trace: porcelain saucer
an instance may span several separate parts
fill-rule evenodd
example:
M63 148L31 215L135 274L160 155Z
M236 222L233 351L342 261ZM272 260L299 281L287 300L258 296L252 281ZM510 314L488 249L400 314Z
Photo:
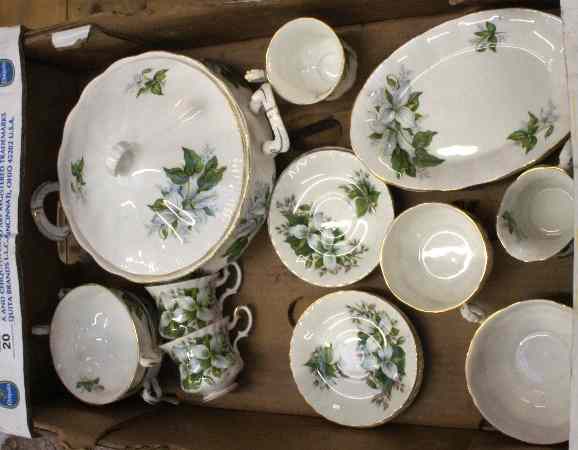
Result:
M351 151L341 148L331 147L318 149L305 154L294 161L282 173L274 190L269 217L269 233L275 249L285 266L294 274L305 281L319 286L328 287L346 286L362 279L375 269L379 260L379 247L385 231L395 215L392 200L386 185L369 173Z
M423 369L423 359L420 341L412 325L401 311L390 303L372 294L352 290L332 293L319 299L305 311L295 327L290 346L290 363L293 376L301 395L315 411L329 420L346 426L357 427L373 427L388 421L400 414L412 402L420 387Z

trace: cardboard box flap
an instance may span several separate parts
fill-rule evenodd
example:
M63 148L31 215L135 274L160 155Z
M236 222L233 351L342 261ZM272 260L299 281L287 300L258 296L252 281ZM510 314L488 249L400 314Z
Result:
M126 424L120 429L110 433L101 440L98 444L115 448L123 448L141 446L165 446L198 450L209 448L213 450L253 450L268 449L277 443L284 450L301 450L305 449L324 450L362 449L369 450L467 449L475 436L480 432L468 430L454 430L442 428L389 425L365 430L342 427L318 418L312 418L274 414L244 413L223 410L184 406L173 408L167 406L159 408L152 414L140 417Z
M24 35L24 43L27 57L40 61L44 61L65 66L74 66L84 69L96 68L144 48L144 44L139 41L135 41L122 36L113 35L96 25L90 25L87 37L79 40L72 46L55 49L55 35L81 28L81 24L74 27L69 26L47 30L43 32L30 32Z
M34 417L33 423L36 430L47 431L56 434L63 443L72 448L93 448L99 440L108 433L119 428L124 423L154 408L145 403L138 397L104 407L97 407L86 405L72 399L63 398L60 400L52 401L48 404L35 406Z
M336 0L329 3L325 0L314 0L306 2L299 0L261 0L237 2L226 2L183 0L168 3L161 0L153 0L146 2L123 2L104 0L90 2L75 0L68 4L69 18L74 22L68 26L76 26L83 23L93 23L112 35L120 35L139 41L146 41L149 45L200 46L243 40L271 35L279 26L292 19L301 16L315 16L334 25L345 25L414 16L422 16L442 13L461 8L452 7L447 0L408 0L396 3L395 8L388 2ZM40 31L52 31L51 27Z

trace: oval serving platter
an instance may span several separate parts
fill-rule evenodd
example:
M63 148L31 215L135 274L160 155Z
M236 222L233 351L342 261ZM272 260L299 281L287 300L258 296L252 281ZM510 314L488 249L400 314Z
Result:
M356 154L376 176L388 183L410 190L455 190L500 179L531 165L548 154L570 132L561 19L555 16L529 9L502 9L471 14L442 24L413 39L393 53L377 67L363 87L354 104L351 122L351 143Z

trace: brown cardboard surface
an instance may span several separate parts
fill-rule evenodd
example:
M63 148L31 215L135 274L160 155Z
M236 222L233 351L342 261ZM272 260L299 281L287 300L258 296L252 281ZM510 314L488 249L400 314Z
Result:
M72 448L86 448L91 447L103 436L112 430L118 429L122 424L142 414L146 410L152 408L138 399L129 399L116 404L103 407L92 407L71 399L62 398L58 400L53 400L48 404L35 408L34 428L39 431L48 431L56 434L61 442Z
M68 20L67 13L67 0L5 0L0 3L0 26L8 26L20 24L27 26L25 27L33 28L49 26L64 22Z
M209 410L184 406L178 409L168 408L159 409L154 415L144 416L126 424L121 430L110 433L101 440L99 444L130 448L134 442L146 442L148 446L178 447L198 450L209 448L213 450L234 450L267 449L273 446L285 450L341 450L345 449L382 450L423 450L468 449L481 432L425 427L386 426L369 430L359 430L337 426L321 419L279 415L248 413L235 413L223 410ZM188 419L184 421L180 411Z
M415 324L425 349L425 375L421 391L413 405L395 421L420 427L388 425L375 430L349 430L318 419L300 396L291 377L288 358L291 325L311 302L332 291L308 285L291 275L279 261L263 229L242 260L246 279L235 304L249 304L255 313L255 328L249 339L242 341L241 348L246 365L238 390L206 407L162 407L157 414L130 420L147 410L139 399L109 408L87 408L75 402L55 402L46 398L46 386L54 386L53 371L39 369L50 366L46 339L31 339L29 352L36 391L33 400L36 427L60 433L72 447L89 446L105 435L103 444L118 447L146 444L209 450L263 448L282 441L284 448L342 449L346 447L400 449L515 449L527 446L495 435L471 430L478 428L482 419L467 394L463 369L466 351L476 326L463 321L457 311L432 316L401 307ZM377 12L373 19L411 14L406 6L414 7L415 15L446 11L445 0L412 0L392 7L390 2L369 3L341 0L328 4L320 1L266 0L233 5L222 2L200 2L187 13L155 20L140 9L134 13L139 20L98 14L90 18L100 26L93 29L89 41L81 48L55 52L50 43L50 33L30 32L25 41L27 58L61 65L59 69L43 64L29 64L26 178L22 194L24 206L28 202L33 188L47 179L54 179L56 155L65 116L79 94L81 84L98 72L104 63L143 48L143 41L152 38L197 48L180 51L190 56L216 58L245 68L262 67L268 37L198 48L203 43L266 35L282 21L313 8L338 23L369 20L372 12ZM339 32L361 56L358 80L353 90L341 99L304 108L282 103L281 107L294 144L291 152L278 158L280 169L301 152L322 145L348 145L349 113L356 94L374 66L405 41L439 23L462 14L462 8L453 14L413 17L340 27ZM397 213L422 201L442 201L455 203L476 215L490 236L495 252L494 270L476 300L483 301L488 313L519 300L540 297L570 301L572 259L554 259L545 263L523 264L505 254L495 236L495 216L503 191L513 178L500 182L453 193L411 193L392 188ZM22 248L24 294L30 311L30 325L50 319L58 289L92 281L129 289L145 296L144 289L105 273L91 262L65 268L58 261L56 246L37 234L26 209ZM368 290L390 299L378 270L352 288ZM164 387L169 391L176 390L175 370L169 363L163 372ZM133 0L120 7L130 8L143 3ZM464 431L423 426L470 428ZM91 2L107 8L113 3ZM226 28L234 21L239 27ZM146 6L161 4L151 0Z

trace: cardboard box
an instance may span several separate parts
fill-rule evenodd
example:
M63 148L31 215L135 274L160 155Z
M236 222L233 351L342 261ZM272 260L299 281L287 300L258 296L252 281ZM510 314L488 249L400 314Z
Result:
M279 25L298 16L315 16L337 27L339 34L358 52L360 65L356 87L339 100L306 107L281 104L283 116L292 138L292 150L277 160L279 170L303 151L325 145L349 146L349 115L355 96L373 68L401 44L434 26L482 7L469 5L451 6L444 0L366 1L358 0L309 1L293 0L257 0L249 2L185 2L161 15L138 14L131 16L104 14L91 16L89 36L71 47L54 49L52 33L86 24L82 21L26 33L23 40L26 81L24 170L21 194L21 231L18 240L22 293L25 309L29 404L35 431L55 433L72 448L87 448L99 443L113 448L136 447L174 447L209 450L264 449L274 445L284 449L340 450L345 448L401 450L417 449L518 449L530 447L491 430L474 406L466 390L464 370L465 355L476 326L463 321L457 311L440 314L421 314L397 303L415 324L424 345L425 367L423 386L413 405L393 422L375 429L359 430L340 427L319 418L300 396L290 374L288 355L292 324L308 305L331 290L310 286L291 275L278 260L264 229L242 259L246 280L235 303L251 305L256 317L254 333L241 344L246 366L237 391L206 406L195 405L177 391L176 370L168 363L162 372L163 387L180 395L184 403L177 407L166 405L151 408L136 397L107 407L88 407L73 399L63 388L52 369L47 339L30 335L31 326L49 322L57 302L58 289L93 282L124 288L146 297L145 289L105 273L93 262L67 266L59 261L56 245L39 235L27 207L33 190L42 182L56 179L56 160L64 122L85 84L115 59L149 49L166 49L194 57L208 57L246 68L262 67L268 39ZM572 258L554 259L544 263L523 264L506 255L495 235L496 214L502 194L513 177L500 182L451 193L414 193L391 188L397 213L423 201L441 201L457 204L475 214L488 232L496 253L493 272L479 297L491 313L520 299L549 298L571 305L572 287ZM390 298L378 269L371 276L351 287L370 291ZM552 2L537 2L540 7L552 7ZM536 2L519 2L527 6L536 6Z

